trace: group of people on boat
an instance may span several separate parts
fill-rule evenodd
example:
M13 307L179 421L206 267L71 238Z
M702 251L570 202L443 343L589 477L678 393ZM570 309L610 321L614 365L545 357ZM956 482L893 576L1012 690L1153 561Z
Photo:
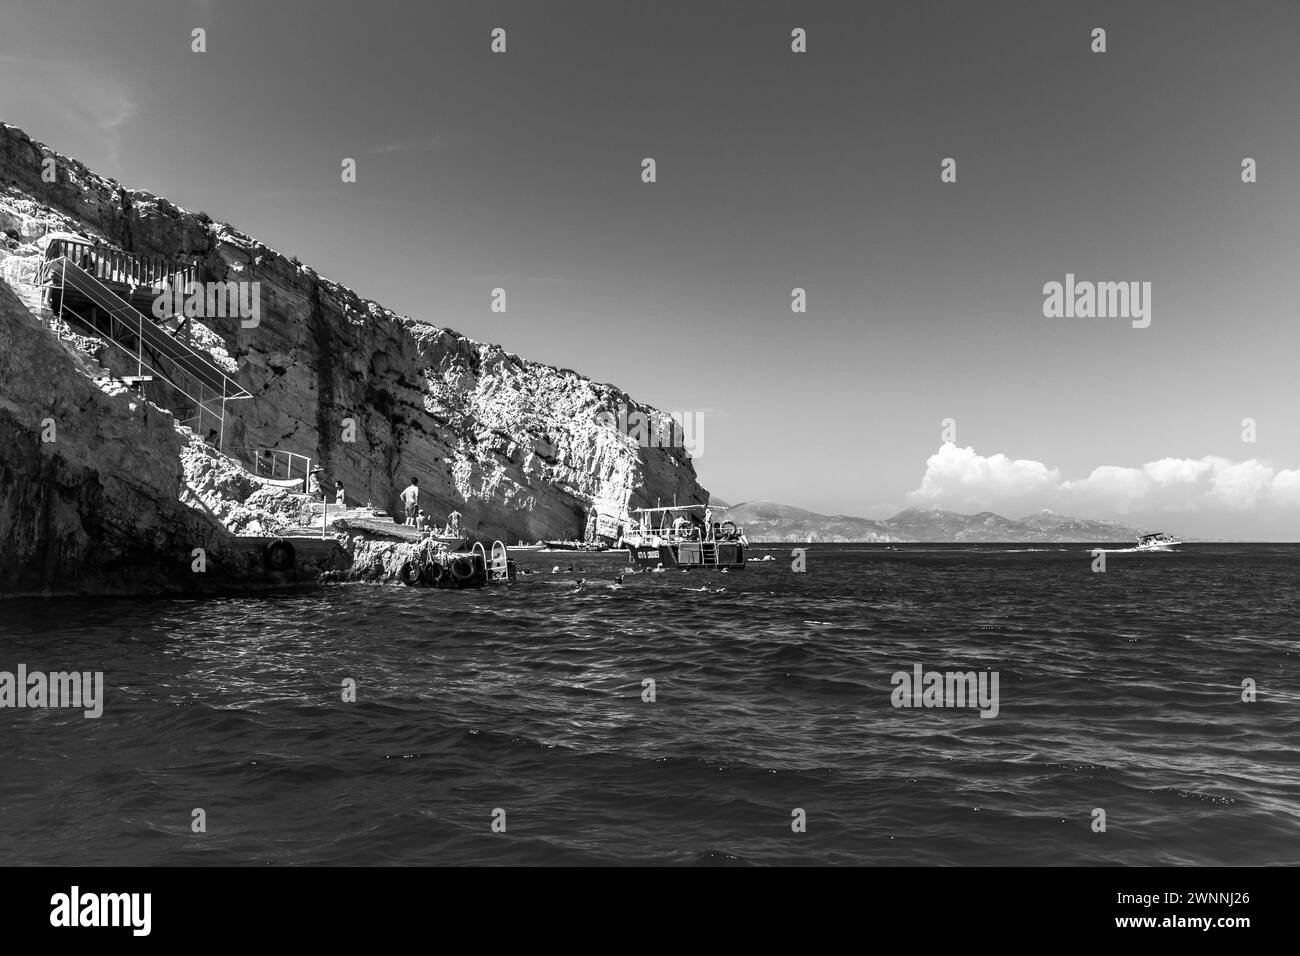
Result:
M689 541L708 541L731 540L737 536L738 530L734 522L716 522L712 520L712 509L705 508L702 518L688 513L673 515L670 524L666 523L656 528L649 519L637 522L634 518L631 523L632 534L646 536L670 537L674 539Z

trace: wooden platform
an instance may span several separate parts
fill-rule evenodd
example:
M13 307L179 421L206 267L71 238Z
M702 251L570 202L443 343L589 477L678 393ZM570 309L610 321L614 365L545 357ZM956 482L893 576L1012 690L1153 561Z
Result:
M389 519L343 513L339 518L330 518L329 522L332 529L344 531L357 531L401 541L414 542L423 537L423 532L411 525L399 525Z

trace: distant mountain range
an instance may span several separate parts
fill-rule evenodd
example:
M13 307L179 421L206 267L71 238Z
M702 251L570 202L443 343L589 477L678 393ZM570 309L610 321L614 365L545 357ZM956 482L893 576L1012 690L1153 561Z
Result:
M1017 520L988 512L966 515L948 511L910 508L882 521L843 515L826 516L788 505L760 501L739 503L722 513L721 518L740 524L750 542L805 541L827 543L850 542L1036 542L1131 543L1141 531L1117 523L1076 518L1044 510ZM723 505L714 497L711 501L716 508Z

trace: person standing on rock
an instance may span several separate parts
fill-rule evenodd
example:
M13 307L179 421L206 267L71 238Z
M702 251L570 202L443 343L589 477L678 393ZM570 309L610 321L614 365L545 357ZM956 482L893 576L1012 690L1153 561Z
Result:
M335 503L340 506L345 506L345 490L341 480L336 480L335 489Z
M419 511L419 497L418 478L412 477L410 485L400 495L405 507L405 525L416 525Z

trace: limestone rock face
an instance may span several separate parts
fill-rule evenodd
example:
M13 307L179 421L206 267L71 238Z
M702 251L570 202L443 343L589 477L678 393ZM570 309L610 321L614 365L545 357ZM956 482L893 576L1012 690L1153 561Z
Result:
M99 389L50 331L31 315L6 285L0 285L0 486L0 593L146 592L191 589L196 583L191 567L191 549L202 548L212 557L215 584L220 565L232 570L235 564L224 529L181 504L180 440L170 416L122 395L110 395Z
M424 546L420 544L379 539L361 535L349 535L344 544L344 549L351 559L351 565L348 569L326 576L324 580L368 581L393 584L399 581L402 569L409 562L419 563L424 553ZM437 551L445 553L446 549L438 546Z
M234 363L237 379L255 398L229 403L223 450L248 462L258 446L295 452L324 467L327 488L342 480L350 504L371 504L400 515L398 493L418 476L425 508L440 523L452 509L463 513L462 526L481 537L509 541L582 536L589 507L595 505L608 532L630 506L708 501L684 448L647 447L597 418L624 420L636 413L664 423L665 414L636 402L613 386L593 382L575 373L524 360L498 347L388 311L228 226L209 222L149 193L126 189L31 140L21 130L0 124L0 200L21 243L37 219L144 254L199 259L201 281L258 282L260 319L253 328L236 318L203 317L192 343ZM182 395L149 397L186 418ZM42 158L56 160L57 182L41 181ZM9 264L7 275L23 272L21 264Z
M277 536L289 530L310 526L313 522L310 500L305 496L265 482L238 465L235 461L211 448L189 429L178 427L184 440L180 453L183 472L182 501L214 518L233 534L249 536Z

